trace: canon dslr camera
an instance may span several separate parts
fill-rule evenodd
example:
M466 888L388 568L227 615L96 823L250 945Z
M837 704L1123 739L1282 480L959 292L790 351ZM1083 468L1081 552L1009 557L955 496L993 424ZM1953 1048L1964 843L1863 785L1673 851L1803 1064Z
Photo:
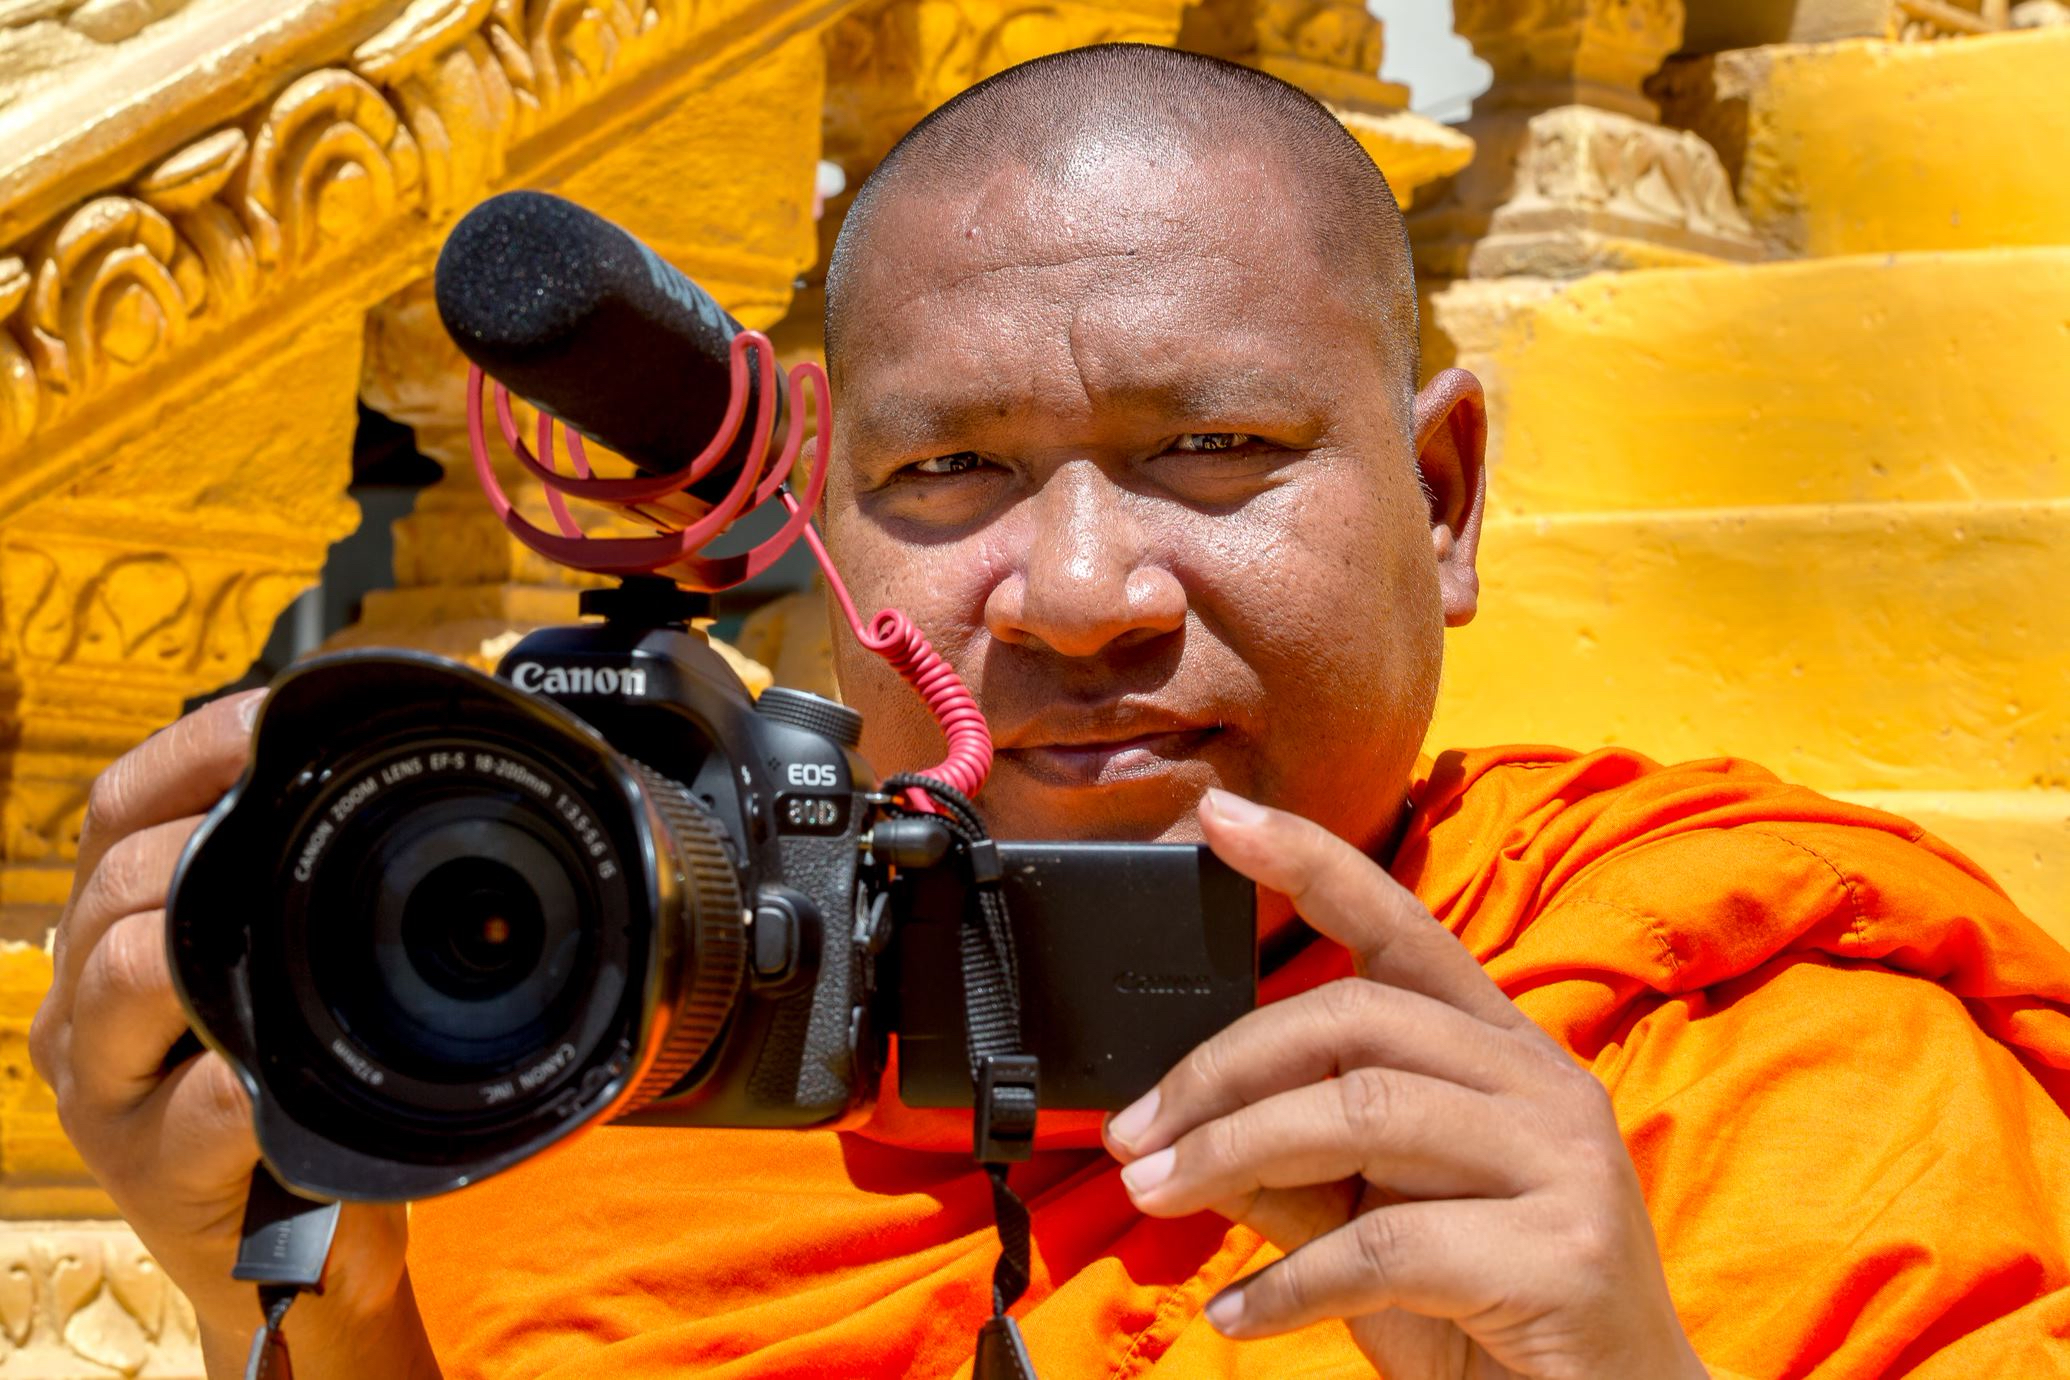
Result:
M407 653L347 653L315 659L283 675L264 704L248 774L203 823L181 863L168 908L175 981L197 1030L248 1082L264 1157L283 1182L323 1198L407 1199L449 1190L507 1166L591 1121L766 1127L830 1124L869 1105L897 1037L901 1099L914 1106L972 1105L959 944L974 886L971 850L937 821L894 811L857 754L861 717L819 696L772 688L757 702L686 617L696 607L667 580L638 580L584 596L597 621L537 632L515 646L492 678L451 662ZM1042 1106L1118 1108L1255 1002L1253 893L1249 885L1196 846L1004 842L995 861L1019 955L1022 1043L1039 1060Z

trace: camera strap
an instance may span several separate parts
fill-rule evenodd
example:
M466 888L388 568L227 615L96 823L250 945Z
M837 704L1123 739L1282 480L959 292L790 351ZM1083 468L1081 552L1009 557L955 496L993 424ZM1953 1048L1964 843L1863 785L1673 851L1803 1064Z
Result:
M1038 1061L1021 1050L1018 967L1001 882L1004 875L997 850L974 807L965 797L934 778L909 773L885 781L886 791L922 791L936 807L936 816L962 843L971 868L975 905L966 912L959 938L968 1045L974 1090L973 1153L988 1177L1001 1252L993 1273L993 1314L980 1329L972 1380L1035 1380L1035 1373L1017 1324L1007 1311L1023 1296L1030 1282L1030 1226L1027 1208L1008 1182L1009 1165L1032 1156L1039 1092Z
M254 1166L232 1278L256 1283L263 1320L255 1334L245 1370L245 1380L292 1380L292 1365L283 1331L284 1318L295 1299L305 1292L322 1293L322 1278L341 1209L339 1202L318 1202L296 1195L281 1185L264 1164Z

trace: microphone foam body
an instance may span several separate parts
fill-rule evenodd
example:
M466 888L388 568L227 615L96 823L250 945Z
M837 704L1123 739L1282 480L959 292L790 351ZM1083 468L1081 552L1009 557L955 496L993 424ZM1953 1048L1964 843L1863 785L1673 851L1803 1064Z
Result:
M435 301L446 329L465 356L507 389L653 474L682 470L710 443L730 398L729 344L743 328L697 284L623 229L566 199L533 190L502 193L477 205L453 228L439 255L434 278ZM749 370L749 406L730 453L690 492L710 503L729 490L749 449L760 391L756 369ZM784 410L778 405L771 445L780 445Z

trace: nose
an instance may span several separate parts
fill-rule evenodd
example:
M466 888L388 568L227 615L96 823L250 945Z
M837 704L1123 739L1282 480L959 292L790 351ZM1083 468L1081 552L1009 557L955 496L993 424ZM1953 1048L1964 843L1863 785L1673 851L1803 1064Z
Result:
M1172 572L1151 556L1129 497L1091 461L1074 461L1058 468L1027 503L1028 533L1022 557L993 588L984 607L987 629L996 640L1012 644L1041 646L1065 657L1086 657L1174 632L1184 626L1187 602L1184 586Z

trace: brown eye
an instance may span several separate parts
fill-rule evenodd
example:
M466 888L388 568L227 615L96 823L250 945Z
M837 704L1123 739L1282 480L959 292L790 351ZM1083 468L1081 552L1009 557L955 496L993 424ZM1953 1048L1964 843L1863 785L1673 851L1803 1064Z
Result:
M931 458L917 462L908 468L918 473L938 476L962 474L980 468L984 462L976 453L966 451Z
M1172 450L1187 453L1204 453L1224 451L1238 448L1255 440L1253 436L1241 433L1190 433L1179 436L1172 446Z

